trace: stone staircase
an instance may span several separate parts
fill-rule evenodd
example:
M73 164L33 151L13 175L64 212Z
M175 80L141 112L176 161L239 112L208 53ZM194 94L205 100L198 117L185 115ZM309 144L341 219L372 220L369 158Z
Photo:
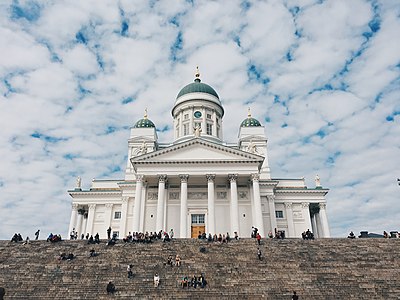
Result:
M263 240L260 248L264 256L262 262L257 259L257 246L255 240L243 239L226 244L214 243L192 239L181 239L166 243L158 241L151 244L124 243L120 241L114 246L107 246L105 241L98 245L87 245L85 241L64 241L54 244L44 241L32 241L27 245L0 240L0 285L6 289L5 299L144 299L291 299L292 292L296 290L301 299L400 299L400 239L324 239L309 241L298 239L274 240ZM204 273L208 283L206 288L180 288L179 283L184 274L190 277ZM172 267L164 265L169 256L181 255L182 261L181 267ZM72 253L78 257L70 261L63 261L58 259L60 252ZM113 281L117 289L115 296L107 295L106 286L109 281ZM126 264L133 264L134 279L127 279ZM156 272L160 273L161 283L158 288L153 288L153 277ZM92 247L100 254L96 257L90 258L89 251ZM198 251L203 245L206 249L205 254Z

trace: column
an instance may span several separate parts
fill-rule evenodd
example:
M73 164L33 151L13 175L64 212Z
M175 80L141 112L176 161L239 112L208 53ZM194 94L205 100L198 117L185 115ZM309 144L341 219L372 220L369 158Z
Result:
M71 232L76 225L76 221L78 212L78 204L73 203L72 206L72 211L71 215L69 228L68 235L69 236Z
M275 234L275 230L277 227L276 215L275 210L275 196L273 195L269 195L267 196L268 202L270 215L271 229L272 233Z
M83 216L82 228L81 229L82 233L81 234L83 233L85 236L86 237L87 232L88 234L87 227L87 223L88 215L86 212Z
M237 184L237 179L238 175L236 174L229 174L228 177L230 182L231 198L231 223L232 233L237 232L240 237L239 226L239 218L238 205Z
M139 174L136 174L136 184L135 199L133 211L133 226L132 231L135 232L139 232L140 224L140 212L141 204L142 188L144 176Z
M180 218L180 237L183 238L187 238L187 187L187 183L189 175L187 174L181 174L180 176L179 174L181 181L181 197Z
M251 174L251 178L253 185L253 193L254 201L253 199L254 204L255 220L255 225L259 230L260 236L265 237L264 227L262 213L262 209L260 193L259 184L259 174L253 173L255 174Z
M322 229L323 233L323 237L330 237L330 233L328 221L326 211L326 203L319 203L319 207L320 209L319 213L321 221Z
M217 137L217 121L216 123L217 118L217 114L215 110L213 110L212 115L213 124L212 131L213 136Z
M283 204L285 204L286 214L287 217L286 217L288 225L288 237L296 237L295 232L294 226L293 217L292 203L291 202L287 202Z
M109 203L108 203L106 204L105 205L105 209L106 207L105 214L105 224L104 222L106 229L111 226L112 210L113 204Z
M96 204L89 204L89 207L88 216L86 229L89 234L89 235L93 235L93 227L95 212Z
M215 202L214 193L215 195L214 186L215 174L206 174L206 176L208 184L208 226L208 233L211 233L213 236L216 232L215 225Z
M312 227L312 231L316 239L317 238L319 237L319 234L317 228L316 216L315 214L311 217Z
M158 192L157 212L156 226L156 230L157 232L160 230L164 230L163 226L164 222L163 223L164 212L164 208L165 188L165 183L167 179L167 175L159 175Z
M119 237L122 238L126 236L126 229L127 217L128 199L130 198L126 197L122 197L121 213L120 226L119 233Z
M79 239L82 232L81 233L82 218L83 216L79 209L78 211L77 220L76 228L75 226L75 228L78 236L78 240Z
M311 218L309 208L309 203L307 202L303 202L302 205L302 213L305 223L306 228L308 229L312 228L311 222Z

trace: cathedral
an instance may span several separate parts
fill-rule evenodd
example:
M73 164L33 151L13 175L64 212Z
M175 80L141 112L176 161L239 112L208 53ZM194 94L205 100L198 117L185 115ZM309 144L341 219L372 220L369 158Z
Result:
M173 231L178 238L193 238L204 232L213 234L228 233L233 236L235 232L241 237L249 237L253 226L257 228L263 238L270 232L282 232L288 238L301 238L301 233L310 228L316 237L330 237L330 233L326 211L326 196L328 189L322 187L318 175L315 179L315 187L306 187L304 178L288 178L284 179L271 177L268 156L267 138L264 126L251 115L250 108L247 117L238 126L238 141L230 144L223 139L223 125L224 109L218 94L210 85L202 83L197 69L194 81L185 86L179 91L171 111L173 122L174 140L170 143L159 143L156 126L149 118L146 111L143 118L139 120L131 127L128 142L128 157L124 179L93 179L91 186L87 191L81 188L80 178L77 179L76 187L68 192L72 199L72 209L69 231L75 230L80 235L99 233L100 238L106 238L107 228L112 227L112 233L121 238L133 232L144 232Z

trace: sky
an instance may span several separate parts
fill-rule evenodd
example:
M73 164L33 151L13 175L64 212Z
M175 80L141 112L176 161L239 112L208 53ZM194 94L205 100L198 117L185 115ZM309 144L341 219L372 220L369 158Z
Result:
M224 107L223 134L226 142L236 142L240 122L247 117L247 107L264 126L268 139L269 161L273 178L305 178L308 187L314 187L314 176L319 174L322 186L330 189L327 198L327 211L332 237L347 236L349 230L377 232L400 230L400 187L397 182L400 171L400 2L396 0L369 1L361 0L173 1L91 0L42 1L2 0L0 7L0 239L9 239L16 232L32 237L38 228L46 236L49 232L67 234L72 200L66 191L74 188L77 176L82 177L82 188L89 189L92 179L123 179L127 156L129 129L143 114L145 108L158 129L159 142L171 142L173 138L171 110L179 90L194 79L195 67L199 66L202 82L209 84L217 91Z

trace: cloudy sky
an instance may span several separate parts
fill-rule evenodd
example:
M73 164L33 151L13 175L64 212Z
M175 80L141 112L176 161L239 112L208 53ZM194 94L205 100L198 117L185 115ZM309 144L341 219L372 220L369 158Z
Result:
M67 234L72 202L66 190L74 188L76 177L81 175L83 188L89 188L92 178L122 179L126 160L129 129L143 114L144 109L148 106L149 117L157 126L159 138L164 143L172 140L172 120L170 112L179 89L194 80L195 67L199 65L202 81L214 87L219 94L225 109L224 136L227 142L236 142L240 121L247 117L247 107L251 107L254 116L264 124L268 138L272 176L276 178L305 176L307 185L313 188L315 175L319 174L322 186L330 188L327 210L333 237L345 236L350 231L367 230L380 233L384 230L400 230L400 188L396 180L400 175L400 3L396 0L368 1L363 0L175 1L89 0L43 1L3 0L0 7L0 239L9 239L15 231L32 237L38 227L45 235L49 232Z

